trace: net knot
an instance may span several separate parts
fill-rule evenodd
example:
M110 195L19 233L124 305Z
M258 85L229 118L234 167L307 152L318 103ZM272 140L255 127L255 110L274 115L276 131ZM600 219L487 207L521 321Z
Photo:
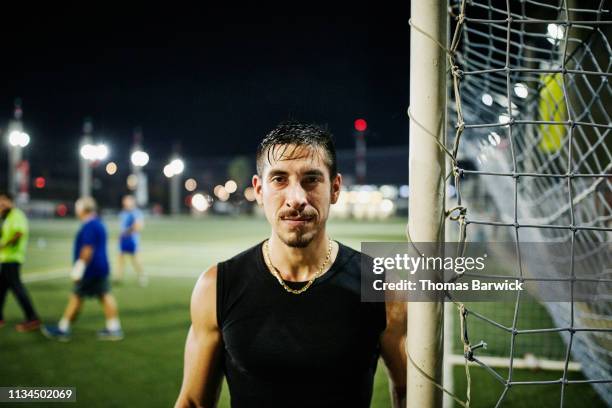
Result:
M468 345L464 345L464 356L467 360L472 361L474 361L474 350L481 348L486 349L487 347L487 343L481 340L479 343L473 346Z
M458 79L461 79L463 75L463 71L457 65L453 65L451 69L451 73L453 76L454 77Z
M465 122L461 119L463 118L459 118L459 120L456 125L456 130L460 132L463 132L465 128Z
M463 175L463 169L459 167L458 166L456 162L454 162L454 165L452 171L453 175L455 178L464 176Z
M467 208L462 206L457 206L453 208L446 211L446 215L450 220L455 221L465 221L466 214L467 212ZM456 212L457 213L456 215L452 214Z

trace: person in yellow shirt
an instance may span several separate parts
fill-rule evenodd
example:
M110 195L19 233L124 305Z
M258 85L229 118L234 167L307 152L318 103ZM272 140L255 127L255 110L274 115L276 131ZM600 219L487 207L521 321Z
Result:
M20 270L25 258L28 236L28 222L24 212L15 207L12 195L6 192L0 191L0 215L3 221L0 233L0 328L5 325L3 312L6 296L10 288L25 314L26 320L16 325L16 330L20 332L32 331L40 328L41 322L33 306L27 291L20 279Z

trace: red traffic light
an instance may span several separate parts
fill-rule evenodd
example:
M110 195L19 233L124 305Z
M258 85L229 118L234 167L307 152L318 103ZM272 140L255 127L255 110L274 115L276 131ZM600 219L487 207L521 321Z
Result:
M360 118L360 119L355 120L354 125L355 130L361 132L365 131L367 128L367 122L363 119Z
M45 187L46 185L46 179L43 177L37 177L35 180L35 187L39 189L41 189Z

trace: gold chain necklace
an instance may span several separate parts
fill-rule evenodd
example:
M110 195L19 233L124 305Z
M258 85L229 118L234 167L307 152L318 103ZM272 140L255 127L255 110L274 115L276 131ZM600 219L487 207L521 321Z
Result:
M268 240L264 241L264 249L265 259L268 266L273 272L274 275L277 279L283 288L288 292L293 294L298 295L306 291L322 273L325 268L329 262L331 257L332 247L332 241L329 237L327 255L325 260L315 275L309 280L305 286L297 290L290 288L284 281L281 276L279 271L273 266L271 261L269 249Z

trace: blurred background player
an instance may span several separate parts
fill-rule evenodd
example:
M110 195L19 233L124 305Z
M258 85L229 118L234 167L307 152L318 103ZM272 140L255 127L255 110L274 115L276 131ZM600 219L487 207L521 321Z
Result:
M140 286L146 286L148 282L147 278L144 274L143 269L138 256L138 247L140 236L139 232L143 229L143 217L141 212L136 206L136 201L132 195L125 195L122 200L122 205L123 209L120 214L120 225L119 252L118 265L116 279L120 283L123 279L126 256L130 258L134 269L138 276Z
M82 221L82 226L77 234L74 246L74 265L71 273L71 277L75 283L74 290L70 297L63 315L57 326L44 326L42 331L45 336L62 341L68 341L70 337L70 326L79 313L84 298L91 297L96 297L102 302L106 323L106 328L98 332L98 339L103 340L122 340L123 332L121 328L116 300L110 292L109 275L109 265L106 248L107 240L106 228L96 213L96 204L93 198L86 197L77 200L75 207L76 215Z
M23 285L20 278L20 270L25 258L28 236L28 222L24 213L19 209L15 207L11 194L6 192L0 192L0 214L3 221L0 236L0 327L4 326L3 313L4 304L8 290L12 290L25 315L26 320L16 325L16 330L20 332L32 331L38 329L41 323L34 309L26 289Z

